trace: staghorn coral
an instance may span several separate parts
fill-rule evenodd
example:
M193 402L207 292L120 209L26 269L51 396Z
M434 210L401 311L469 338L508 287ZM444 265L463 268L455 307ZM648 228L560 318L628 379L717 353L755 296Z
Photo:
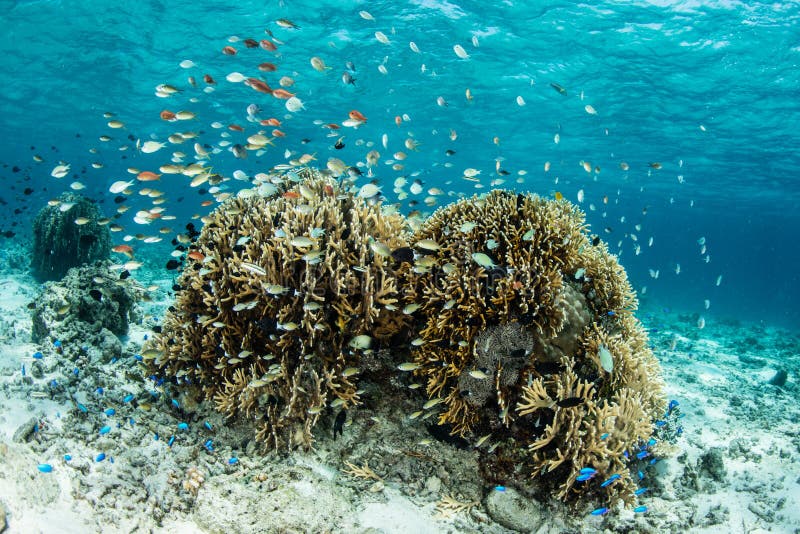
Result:
M582 213L571 203L495 190L486 196L470 198L439 209L415 232L411 243L417 253L411 270L404 272L407 303L419 305L415 313L419 335L412 349L414 375L426 381L427 407L438 411L438 424L481 447L484 470L497 481L512 480L524 471L563 500L592 493L604 494L609 502L633 502L635 485L629 474L626 452L632 453L652 434L653 422L665 408L659 364L648 347L646 334L633 315L637 301L624 271L602 242L590 242ZM618 474L615 481L600 491L596 482L575 482L583 467L595 468L597 481Z
M226 201L208 217L179 280L177 300L164 319L161 334L153 341L155 355L152 364L156 373L199 388L202 398L213 399L218 410L230 417L243 416L257 424L256 438L268 449L310 447L313 426L328 407L346 409L359 403L358 379L369 370L360 357L403 335L408 319L396 305L399 299L395 269L389 250L406 247L405 218L339 189L335 182L310 169L299 169L286 176L287 181L300 181L280 197L268 199L253 193Z

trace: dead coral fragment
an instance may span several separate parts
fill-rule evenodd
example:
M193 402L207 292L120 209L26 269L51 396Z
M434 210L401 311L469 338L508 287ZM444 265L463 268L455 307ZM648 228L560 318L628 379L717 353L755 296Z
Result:
M367 479L372 479L380 482L380 481L384 480L369 467L367 462L364 463L364 466L360 467L346 460L344 462L348 469L344 470L344 473L356 478Z
M413 375L426 380L427 405L439 410L438 423L476 444L490 434L495 445L481 450L483 465L500 481L513 479L519 465L565 501L586 492L595 486L575 481L582 467L593 467L600 477L626 472L606 489L609 501L632 502L635 484L628 474L624 451L631 451L652 433L652 423L665 409L659 365L648 347L646 335L633 314L637 303L624 271L602 242L594 246L587 237L583 214L571 203L495 190L484 196L464 200L439 209L415 232L410 245L416 252L413 269L405 273L407 289L406 304L417 303L418 342L412 345ZM459 230L468 223L470 230L468 238Z
M181 289L153 345L164 354L152 362L156 372L198 386L203 398L213 399L218 409L229 417L243 416L257 423L256 437L270 449L311 445L313 426L327 408L347 408L359 403L358 379L362 376L361 356L404 330L409 319L398 310L399 293L393 259L374 253L368 243L372 238L394 249L406 247L405 220L400 215L383 212L380 205L371 205L350 193L339 190L335 182L309 169L293 170L292 179L301 182L282 196L270 199L251 194L226 201L210 215L192 249L203 255L202 262L189 262L177 282Z
M186 477L182 483L183 489L196 497L205 479L201 471L196 467L192 466L187 469L186 473Z
M471 509L480 504L480 501L461 502L450 496L446 495L436 503L436 509L440 517L445 518L450 518L456 514L461 512L465 512L469 513Z

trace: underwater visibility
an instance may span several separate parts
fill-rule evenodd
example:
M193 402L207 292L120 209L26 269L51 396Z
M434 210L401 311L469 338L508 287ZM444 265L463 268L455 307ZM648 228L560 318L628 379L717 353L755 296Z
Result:
M800 75L800 4L749 2L609 2L293 1L220 3L144 1L132 3L47 1L0 3L0 116L2 181L0 231L0 532L361 533L800 532L800 278L798 274Z

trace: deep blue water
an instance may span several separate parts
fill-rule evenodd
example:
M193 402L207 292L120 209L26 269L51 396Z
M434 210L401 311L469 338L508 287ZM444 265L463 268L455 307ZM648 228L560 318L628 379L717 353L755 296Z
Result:
M213 121L247 126L246 133L231 132L231 142L242 142L259 127L246 121L246 107L253 102L263 108L260 117L281 117L286 136L260 158L235 159L227 150L211 158L214 171L230 176L238 168L251 175L284 161L284 150L316 154L321 166L331 156L355 165L370 150L356 140L373 141L384 161L400 150L409 153L401 172L380 163L375 172L391 202L393 181L401 174L454 194L479 192L461 176L465 168L480 169L485 192L494 178L496 157L509 173L503 186L550 195L558 191L574 202L581 189L592 230L608 240L626 268L648 312L663 308L796 327L800 323L797 236L800 225L800 139L800 4L679 1L580 3L565 2L454 2L427 0L408 2L238 2L227 5L179 1L104 2L87 1L0 2L0 158L6 214L0 229L17 231L16 240L27 240L31 218L46 200L69 188L72 177L57 180L49 175L59 160L68 161L90 195L103 202L107 215L114 211L108 187L114 181L132 179L126 167L155 171L175 149L192 155L192 142L169 146L154 154L137 154L127 137L162 140L175 131L199 131L199 142L217 145L222 131L210 127ZM306 108L286 120L285 102L224 79L232 71L263 78L276 88L279 76L290 75ZM204 200L183 176L165 176L153 186L168 193L167 212L178 217L173 226L179 230ZM341 123L354 108L370 119L359 129L342 128L346 147L339 151L316 121ZM282 42L275 53L229 41L229 37L263 39L267 28ZM155 233L156 228L137 228L130 216L150 201L134 194L128 202L134 207L120 219L127 233ZM162 109L194 111L198 120L167 124L158 117ZM168 100L153 95L157 84L170 83L183 91ZM341 82L347 60L355 64L355 86ZM109 130L103 112L114 112L126 128ZM310 57L320 56L331 69L323 74L311 68ZM203 93L205 72L217 80L214 93ZM255 67L264 60L277 64L277 72L260 73ZM136 250L165 254L168 249L139 243ZM418 151L407 150L402 144L410 135L420 143ZM294 31L275 24L284 17L301 26ZM461 44L470 57L461 60L452 48ZM220 53L229 44L239 49L235 57ZM393 117L404 114L411 120L396 127ZM178 65L187 58L198 65L188 70ZM379 43L374 32L383 31L390 43ZM704 236L708 264L697 241ZM383 133L389 137L389 150L380 146ZM601 171L586 173L583 160ZM197 89L187 84L187 75L197 78ZM566 88L566 96L553 89L552 82ZM358 15L365 9L375 20Z

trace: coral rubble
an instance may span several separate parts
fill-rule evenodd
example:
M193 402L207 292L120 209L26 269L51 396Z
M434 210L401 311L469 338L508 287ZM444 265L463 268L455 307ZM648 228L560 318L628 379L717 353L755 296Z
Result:
M403 314L392 251L406 246L405 219L342 189L336 182L311 169L298 169L286 179L299 182L279 196L267 198L252 191L224 202L211 214L191 250L179 280L177 298L163 322L162 333L153 341L153 371L196 390L201 398L212 399L218 409L229 417L241 416L256 423L256 437L268 449L309 447L313 439L312 428L328 408L345 409L360 403L359 379L370 370L376 350L407 330L408 315Z
M33 223L33 243L31 263L33 275L40 281L57 280L63 277L70 268L108 258L111 245L110 233L108 227L102 223L102 214L95 201L74 193L68 192L60 196L57 203L50 204L41 209Z
M494 191L485 196L466 199L437 210L414 234L411 245L416 252L413 268L405 273L407 305L416 307L418 337L413 344L413 375L425 381L429 408L437 411L439 424L483 449L485 471L499 482L518 478L521 468L564 500L599 489L586 478L613 479L603 490L609 501L633 502L635 486L627 468L630 458L648 439L665 406L659 365L648 346L647 336L635 317L636 299L624 271L602 242L589 239L581 211L567 201L549 201L533 195ZM578 479L583 468L591 468L591 476Z
M144 290L129 278L120 278L119 274L110 270L107 262L96 262L92 264L70 269L61 281L45 283L33 304L32 317L32 338L34 342L57 341L64 344L67 351L76 350L81 346L94 344L105 347L104 354L109 359L121 352L121 345L117 337L128 334L129 323L140 320L137 302L144 297ZM93 344L88 341L99 337Z

